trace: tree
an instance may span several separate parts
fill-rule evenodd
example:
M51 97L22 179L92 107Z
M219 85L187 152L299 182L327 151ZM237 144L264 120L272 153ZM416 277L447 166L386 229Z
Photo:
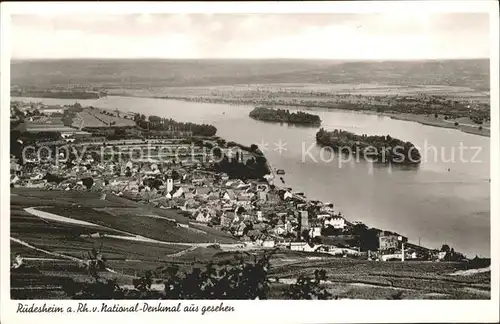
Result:
M459 126L459 123L457 122L454 123L455 126Z
M213 153L216 158L218 158L222 157L222 152L220 148L219 147L215 147L217 148L214 148Z
M437 118L438 118L438 114L434 114L434 117Z
M253 157L249 159L248 159L245 164L247 165L245 166L252 167L253 167L256 163L255 159Z
M291 285L286 293L286 297L290 299L296 299L319 300L323 300L332 298L332 295L325 289L321 288L320 284L322 280L326 280L326 274L325 270L320 270L316 269L314 273L314 279L301 275L298 278L296 283Z
M61 177L58 176L50 173L47 173L44 177L43 179L50 183L53 182L58 184L65 180L65 178Z
M83 184L86 188L88 190L93 186L94 182L94 180L90 177L86 177L88 178L84 178L81 180Z
M320 236L316 236L312 238L311 242L315 244L322 244L322 240Z
M443 252L450 252L450 248L449 245L445 244L443 244L440 251Z

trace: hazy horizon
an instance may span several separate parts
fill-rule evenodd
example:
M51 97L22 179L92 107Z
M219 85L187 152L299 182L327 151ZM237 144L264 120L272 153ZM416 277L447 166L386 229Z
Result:
M344 62L349 61L406 61L468 59L489 59L489 15L484 13L453 13L399 12L380 14L367 13L359 14L124 14L119 15L107 14L74 14L62 16L34 15L12 15L11 60L84 59L220 60L323 60Z

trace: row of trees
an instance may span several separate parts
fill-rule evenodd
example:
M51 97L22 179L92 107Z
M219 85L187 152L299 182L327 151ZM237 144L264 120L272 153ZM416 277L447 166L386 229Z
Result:
M154 115L147 117L143 114L136 114L133 119L140 128L161 131L177 131L190 132L196 136L213 136L217 133L217 129L214 125L202 124L188 123L178 122L172 119L164 118L159 117Z

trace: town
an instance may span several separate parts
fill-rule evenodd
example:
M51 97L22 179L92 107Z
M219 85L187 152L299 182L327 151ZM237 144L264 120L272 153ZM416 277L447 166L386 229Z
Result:
M143 204L175 212L188 218L189 222L181 222L178 226L203 228L223 231L239 242L230 248L243 250L279 248L297 251L320 253L355 259L384 261L423 261L464 261L466 256L445 245L438 249L431 249L412 243L403 235L382 229L370 228L360 221L350 220L337 210L334 203L312 200L277 181L275 174L281 174L284 170L273 170L256 145L249 147L226 141L216 136L212 126L180 123L155 117L82 106L78 103L66 106L49 106L37 103L13 102L11 108L11 188L32 188L36 190L89 191L101 193L103 200L108 195L118 196ZM213 242L214 246L225 247L222 242Z

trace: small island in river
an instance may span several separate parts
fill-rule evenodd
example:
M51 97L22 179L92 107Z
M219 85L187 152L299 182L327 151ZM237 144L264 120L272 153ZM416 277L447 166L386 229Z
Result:
M257 120L273 122L284 122L289 124L310 125L317 126L321 124L321 120L319 116L299 111L291 113L289 110L281 109L274 109L262 107L255 107L249 114L250 117Z
M316 134L316 142L323 146L330 147L334 150L341 153L355 154L362 157L371 159L373 162L382 163L389 163L415 165L420 163L421 157L419 150L410 142L405 142L390 136L376 136L358 135L350 132L337 129L333 131L327 131L322 128Z

